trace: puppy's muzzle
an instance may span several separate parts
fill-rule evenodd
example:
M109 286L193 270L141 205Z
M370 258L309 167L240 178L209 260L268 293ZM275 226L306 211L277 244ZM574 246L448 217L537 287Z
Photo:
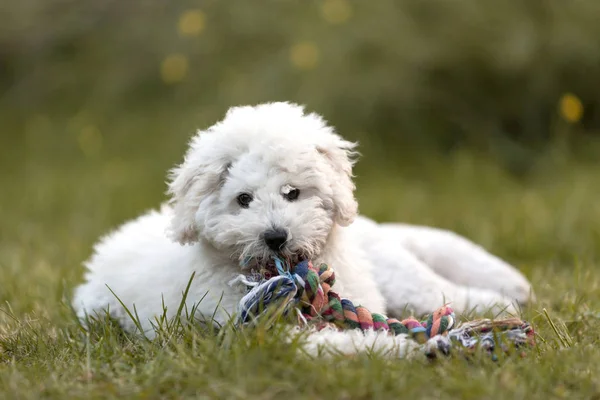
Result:
M281 250L287 241L287 236L288 236L286 231L280 228L277 228L272 230L266 231L263 235L263 239L265 243L269 249L276 252Z

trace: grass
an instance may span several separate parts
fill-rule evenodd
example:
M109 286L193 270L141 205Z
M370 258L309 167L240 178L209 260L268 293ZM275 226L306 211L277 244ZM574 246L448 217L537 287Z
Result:
M441 226L463 233L520 267L533 282L539 301L523 312L539 333L539 345L524 358L506 357L495 363L484 357L468 361L455 357L431 363L420 360L389 360L373 355L325 360L296 357L297 344L286 344L280 331L224 329L220 332L203 327L191 328L174 324L164 330L157 340L150 342L126 335L108 321L99 321L89 334L79 328L65 300L82 277L81 261L88 257L94 241L111 227L163 201L163 171L179 159L185 144L184 135L166 136L162 126L131 128L123 124L111 127L111 135L69 135L66 123L43 124L20 139L0 136L0 202L0 398L12 399L67 398L242 398L246 399L295 398L443 398L600 398L600 275L596 266L600 258L600 168L555 155L540 159L532 174L517 180L484 158L467 152L444 158L429 156L410 166L391 160L382 163L368 150L358 169L358 193L363 213L381 220L397 220Z

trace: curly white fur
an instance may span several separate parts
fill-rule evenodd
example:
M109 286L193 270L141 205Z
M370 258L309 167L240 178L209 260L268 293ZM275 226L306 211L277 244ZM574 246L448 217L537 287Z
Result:
M494 306L513 310L512 301L523 303L530 299L531 285L516 269L467 240L452 233L431 228L402 225L379 225L363 217L358 217L352 177L355 144L344 140L316 114L304 112L303 107L288 103L270 103L261 105L231 108L222 121L194 136L182 164L171 172L169 185L170 203L127 223L96 244L94 254L87 263L86 282L75 290L74 306L80 317L107 310L128 329L135 328L109 287L128 308L134 305L146 334L153 335L151 322L166 306L168 316L175 314L191 274L196 274L187 298L188 308L199 302L198 313L224 323L234 312L243 292L242 288L231 287L228 282L242 271L245 260L261 260L273 254L263 239L265 231L282 228L287 234L287 241L279 251L285 255L301 255L333 266L337 271L336 291L377 313L398 314L407 307L417 313L427 313L450 301L458 313L471 308L482 310ZM365 338L353 332L326 332L314 333L315 342L306 349L316 351L317 344L330 344L344 352L407 346L405 340L373 333ZM236 200L241 193L248 193L252 200L245 209ZM285 197L294 189L300 190L298 198L291 201Z

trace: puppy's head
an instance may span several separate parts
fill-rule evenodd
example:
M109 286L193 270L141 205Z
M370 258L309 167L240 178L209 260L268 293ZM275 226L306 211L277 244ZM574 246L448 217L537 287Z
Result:
M193 138L183 163L172 170L169 191L174 212L171 230L173 239L183 244L205 239L220 251L242 260L262 260L276 255L312 258L321 253L335 224L345 226L351 223L357 212L357 204L353 194L352 169L355 144L343 140L316 114L305 114L303 107L288 103L269 103L256 106L235 107L229 110L224 119Z

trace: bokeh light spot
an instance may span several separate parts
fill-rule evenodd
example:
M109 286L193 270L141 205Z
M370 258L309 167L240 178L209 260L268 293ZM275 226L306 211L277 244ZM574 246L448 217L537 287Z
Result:
M186 36L190 37L197 36L201 34L205 27L205 14L200 10L186 10L180 17L178 25L178 31L181 36Z
M352 15L352 8L347 0L326 0L322 2L321 9L321 14L324 20L331 24L341 24L347 21Z
M290 61L296 68L306 70L312 69L316 67L319 61L319 50L315 44L311 42L303 42L295 44L291 49L290 54Z
M188 59L185 55L181 54L171 54L165 58L161 64L161 76L164 82L169 83L175 83L179 82L183 80L187 74L189 67L189 63Z
M559 107L560 113L563 118L570 123L574 123L579 121L583 115L583 106L581 101L578 97L571 93L567 93L561 97Z
M101 152L103 143L103 138L101 133L99 129L93 125L89 125L82 128L77 138L78 143L81 150L86 157L93 157L97 155Z

